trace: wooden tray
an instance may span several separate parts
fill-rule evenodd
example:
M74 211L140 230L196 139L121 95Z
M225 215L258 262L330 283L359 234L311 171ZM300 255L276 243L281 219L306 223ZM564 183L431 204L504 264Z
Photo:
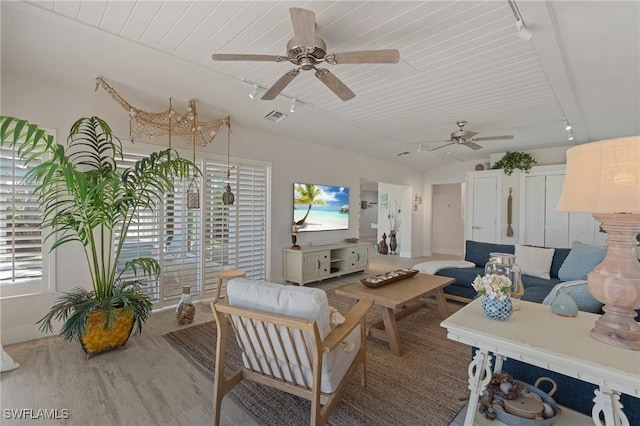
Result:
M361 280L364 285L371 288L376 288L401 280L415 276L419 272L418 270L408 269L400 269L371 277L366 278Z

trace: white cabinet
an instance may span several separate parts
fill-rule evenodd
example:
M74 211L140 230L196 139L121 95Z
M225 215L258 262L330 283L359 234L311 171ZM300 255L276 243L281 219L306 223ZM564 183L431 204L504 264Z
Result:
M520 244L561 248L570 248L575 240L587 244L604 245L605 235L599 231L599 223L588 213L572 213L555 211L560 197L565 177L565 165L534 167L528 174L520 173L520 236L519 240Z
M370 243L337 243L337 244L318 246L304 246L297 250L289 249L284 249L284 280L302 285L309 283L350 273L368 270L368 250Z
M502 170L474 172L468 172L466 178L467 187L466 192L466 200L465 239L482 242L497 243L501 241L502 205L502 184L503 174Z
M347 271L353 272L363 270L368 267L368 246L361 245L351 248L346 249L347 253Z

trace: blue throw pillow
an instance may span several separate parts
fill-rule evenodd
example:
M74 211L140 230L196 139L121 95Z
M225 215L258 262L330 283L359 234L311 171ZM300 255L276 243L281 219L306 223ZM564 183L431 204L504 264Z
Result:
M580 311L589 312L598 314L602 313L602 308L603 304L593 297L589 291L587 283L585 280L575 280L577 281L563 282L557 284L545 298L542 303L545 305L549 305L560 289L567 288L570 296L571 296L577 304Z
M605 256L607 251L607 246L594 246L575 241L569 254L558 271L558 278L563 281L584 280L592 269L601 263Z

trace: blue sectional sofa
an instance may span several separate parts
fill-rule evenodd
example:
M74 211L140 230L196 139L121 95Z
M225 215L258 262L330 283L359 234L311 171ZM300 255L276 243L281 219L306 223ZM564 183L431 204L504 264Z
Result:
M471 284L477 275L484 275L484 268L489 259L489 254L494 252L515 254L515 245L486 243L467 240L465 248L465 260L475 264L476 268L445 268L438 271L436 275L454 278L455 282L444 289L445 294L456 300L469 301L477 295ZM522 300L541 303L555 285L562 281L557 277L560 268L571 251L569 248L555 248L550 271L550 279L546 279L522 274L522 279L525 291Z

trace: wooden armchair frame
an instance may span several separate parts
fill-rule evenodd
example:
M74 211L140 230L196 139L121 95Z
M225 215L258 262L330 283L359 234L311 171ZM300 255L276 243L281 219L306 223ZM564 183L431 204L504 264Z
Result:
M221 404L224 397L233 387L243 379L249 379L304 398L311 401L311 425L324 425L359 365L363 364L361 384L366 387L366 354L365 315L374 302L371 297L365 297L353 306L345 317L345 322L334 328L322 341L316 320L306 320L238 307L219 302L210 304L216 318L217 330L217 341L213 412L215 425L219 425ZM321 380L323 353L331 353L335 348L360 324L361 343L357 354L334 392L330 394L321 393ZM285 372L277 362L275 368L269 363L256 362L256 368L242 367L229 378L224 376L227 335L230 327L233 331L244 358L248 353L269 359L279 349L284 356ZM312 379L310 384L302 373L303 385L284 378L295 377L290 365L300 365L303 359L312 367ZM240 336L248 331L257 335L261 331L266 338L259 339L257 344ZM296 335L303 341L310 342L311 352L309 354L308 344L296 345L293 340ZM293 357L288 356L285 342L290 342L289 352L293 352Z

